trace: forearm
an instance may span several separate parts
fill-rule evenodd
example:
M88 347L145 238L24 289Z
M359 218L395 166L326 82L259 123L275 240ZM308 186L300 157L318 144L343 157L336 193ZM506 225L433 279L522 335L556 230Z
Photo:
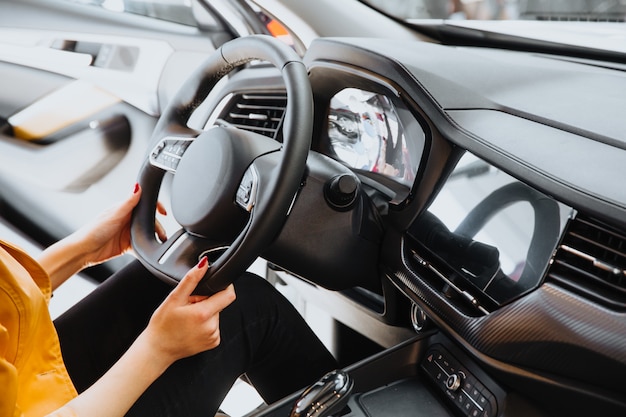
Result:
M62 412L67 408L71 409L76 416L101 417L107 417L124 416L130 408L147 388L166 370L174 360L156 353L142 333L130 348L111 369L92 386L58 411Z
M86 266L85 253L83 245L72 235L64 239L55 243L43 251L38 258L38 261L50 277L52 289L53 291L69 278L81 270Z

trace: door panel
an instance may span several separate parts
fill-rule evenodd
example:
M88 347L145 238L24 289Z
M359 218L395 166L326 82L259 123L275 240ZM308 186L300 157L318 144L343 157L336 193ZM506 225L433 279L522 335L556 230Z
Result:
M2 0L0 4L0 210L0 216L44 245L65 236L92 218L104 208L124 198L132 191L137 173L145 155L154 125L167 100L189 75L221 43L233 37L215 21L200 28L127 13L117 13L97 7L76 4L60 0Z

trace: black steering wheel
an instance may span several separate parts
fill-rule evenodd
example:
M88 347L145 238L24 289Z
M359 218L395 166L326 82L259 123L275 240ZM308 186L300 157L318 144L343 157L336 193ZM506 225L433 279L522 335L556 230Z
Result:
M245 271L280 232L301 183L311 142L313 111L313 100L306 67L291 48L270 36L252 35L227 42L210 56L193 74L171 100L158 121L151 140L152 147L138 175L138 181L142 188L142 198L133 213L131 225L131 242L136 255L145 267L158 277L174 285L204 256L214 253L208 271L196 289L196 294L211 294L224 288ZM204 131L197 131L187 126L193 111L203 102L219 80L235 68L255 60L267 61L279 69L285 84L288 98L282 127L283 143L262 135L231 127L214 127ZM157 202L166 171L172 173L171 194L172 214L182 228L164 242L158 240L155 233L155 218Z

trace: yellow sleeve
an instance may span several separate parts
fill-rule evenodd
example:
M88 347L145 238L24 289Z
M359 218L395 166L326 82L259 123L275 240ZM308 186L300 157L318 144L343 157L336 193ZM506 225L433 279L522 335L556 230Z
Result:
M3 387L0 391L0 417L16 417L22 415L16 405L17 393L17 371L13 364L8 361L5 356L9 339L8 330L0 323L0 387Z

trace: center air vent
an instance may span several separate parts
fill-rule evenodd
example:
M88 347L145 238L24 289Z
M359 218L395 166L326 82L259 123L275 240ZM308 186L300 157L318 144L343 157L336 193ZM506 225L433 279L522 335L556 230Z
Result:
M235 95L223 112L221 116L221 121L227 124L238 128L255 132L276 139L280 139L279 134L283 119L287 102L287 98L285 94L262 93L247 93Z
M570 224L548 272L548 279L558 283L588 298L617 310L626 310L626 234L610 226L595 220L578 216Z

